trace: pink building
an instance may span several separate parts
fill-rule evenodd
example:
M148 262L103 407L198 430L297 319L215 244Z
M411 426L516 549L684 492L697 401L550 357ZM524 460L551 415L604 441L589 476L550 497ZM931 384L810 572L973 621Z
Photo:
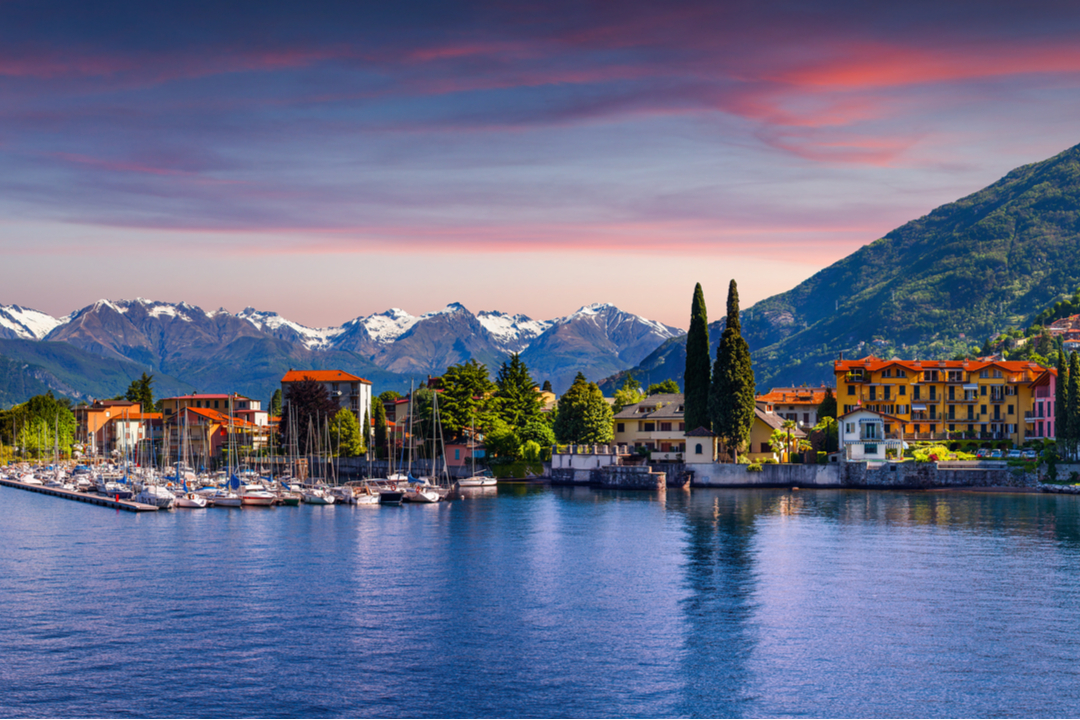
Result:
M1055 439L1054 412L1057 373L1057 369L1050 369L1045 371L1031 384L1032 394L1032 409L1026 412L1025 422L1031 430L1025 436L1034 439Z

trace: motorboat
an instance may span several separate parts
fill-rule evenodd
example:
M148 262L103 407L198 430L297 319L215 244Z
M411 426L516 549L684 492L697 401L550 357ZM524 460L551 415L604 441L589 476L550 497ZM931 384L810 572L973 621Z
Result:
M242 497L236 493L223 489L218 489L208 495L207 498L213 507L242 507Z
M315 505L333 505L335 502L335 497L325 487L317 486L311 486L303 489L301 493L304 503Z
M356 497L353 488L349 486L336 486L330 489L330 491L334 498L336 503L341 504L356 504Z
M173 493L163 486L152 484L146 484L133 498L135 502L146 505L152 505L162 509L170 509L175 505L176 497Z
M200 509L208 507L210 503L208 499L194 492L186 492L176 497L175 504L175 508L181 508Z
M359 505L372 506L378 505L380 501L380 496L377 490L373 489L366 481L358 483L348 483L347 485L351 487L355 504Z
M250 484L244 486L241 494L242 504L253 506L272 506L278 499L276 494L269 491L261 484Z
M424 483L409 486L405 491L403 501L411 503L435 503L440 501L441 497L437 489L434 486Z
M44 484L41 480L37 479L33 473L27 473L20 477L19 482L28 485L39 486L43 486Z

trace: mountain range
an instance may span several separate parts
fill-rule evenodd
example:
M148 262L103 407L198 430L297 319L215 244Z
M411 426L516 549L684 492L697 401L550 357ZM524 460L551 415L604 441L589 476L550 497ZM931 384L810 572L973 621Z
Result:
M0 395L2 402L47 388L71 397L120 393L143 371L152 371L166 386L212 392L235 390L259 399L269 397L288 368L343 369L371 380L378 390L407 388L410 380L440 374L450 365L473 359L486 364L493 374L511 352L521 352L538 383L549 379L557 392L567 388L578 371L595 380L639 362L661 343L683 331L601 304L589 305L565 317L545 321L494 311L472 313L459 303L417 317L397 308L351 320L338 327L310 328L276 314L249 307L235 314L222 309L210 311L185 303L139 300L101 300L59 319L19 305L0 306L0 342L17 343L23 370L8 379L10 397ZM80 352L84 355L87 383L80 384L73 369ZM114 361L115 371L104 381L98 363L102 358ZM54 347L66 347L64 367L57 367ZM9 357L0 345L0 359Z
M973 353L983 340L1008 328L1025 326L1042 310L1080 287L1080 149L1078 145L1049 159L1015 169L990 186L911 221L826 268L789 291L761 301L741 313L742 332L751 347L758 390L780 385L833 383L832 362L839 354L938 359ZM630 371L641 380L681 379L685 363L684 336L666 341ZM709 326L713 355L723 326L722 320ZM601 382L607 392L621 382L622 373ZM724 297L706 298L720 308ZM693 288L686 289L688 315Z

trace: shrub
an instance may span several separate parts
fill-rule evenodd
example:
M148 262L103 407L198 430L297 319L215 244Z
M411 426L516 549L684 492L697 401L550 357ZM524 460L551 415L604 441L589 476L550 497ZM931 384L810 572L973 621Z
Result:
M828 464L828 453L823 451L817 451L817 464L823 465Z
M766 464L778 464L778 460L774 458L768 458L763 462Z
M747 466L747 472L762 472L762 467L761 463L748 463Z

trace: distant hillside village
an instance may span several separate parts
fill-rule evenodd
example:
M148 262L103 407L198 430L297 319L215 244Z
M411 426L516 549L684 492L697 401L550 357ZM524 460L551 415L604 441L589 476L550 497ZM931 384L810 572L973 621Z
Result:
M700 287L695 288L683 389L672 379L643 388L631 374L609 398L580 373L567 391L557 397L549 382L537 383L519 354L511 354L492 378L486 365L472 360L455 365L404 395L390 389L376 395L371 381L341 370L289 369L267 404L239 393L192 393L153 400L153 376L134 381L124 397L75 404L44 395L0 413L0 457L7 460L61 453L66 457L116 459L119 455L147 465L185 460L206 467L221 466L231 448L244 459L280 455L312 454L382 460L443 457L450 466L478 463L493 466L551 462L553 455L605 456L610 465L744 463L751 469L764 463L876 462L951 455L994 454L1028 460L1057 441L1057 430L1080 412L1080 372L1075 351L1080 348L1080 313L1038 327L1038 337L1001 345L1002 353L977 358L946 360L839 358L834 363L835 385L780 387L756 394L749 352L739 334L737 287L731 282L725 327L714 357L710 356L707 319ZM1005 358L1027 342L1034 359Z

